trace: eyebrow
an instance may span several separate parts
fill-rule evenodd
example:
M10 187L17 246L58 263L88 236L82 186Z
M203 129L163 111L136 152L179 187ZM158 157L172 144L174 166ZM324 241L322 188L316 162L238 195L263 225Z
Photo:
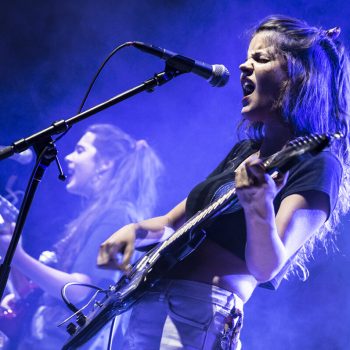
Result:
M277 53L273 52L275 51L268 48L264 48L266 49L261 49L255 50L250 52L250 56L253 56L257 54L266 54L272 56L270 57L275 57L275 54ZM248 56L246 57L249 57L249 52L248 50Z

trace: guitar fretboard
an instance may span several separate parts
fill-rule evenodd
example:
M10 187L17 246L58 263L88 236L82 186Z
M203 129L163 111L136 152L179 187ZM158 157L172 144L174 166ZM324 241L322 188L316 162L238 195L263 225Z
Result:
M232 197L236 194L236 188L232 188L216 200L204 209L196 214L184 224L170 237L160 245L158 249L158 254L162 250L166 249L170 245L174 243L178 239L188 232L198 224L203 222L210 217L213 212L216 213L217 208L227 205L231 201Z

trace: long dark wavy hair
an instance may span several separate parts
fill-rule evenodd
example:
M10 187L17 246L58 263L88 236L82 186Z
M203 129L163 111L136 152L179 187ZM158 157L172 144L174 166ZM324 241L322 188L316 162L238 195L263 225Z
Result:
M75 258L88 239L89 230L114 208L122 205L131 221L138 221L150 217L155 206L157 197L157 181L163 170L163 165L153 149L143 140L137 141L119 128L110 124L93 124L86 131L94 134L95 138L93 143L97 151L95 156L97 161L101 159L112 160L114 164L112 180L103 184L102 189L92 199L87 201L83 210L75 219L66 225L63 237L54 247L59 257L64 255L64 261L59 265L63 269L68 271Z
M300 250L289 272L302 272L302 278L306 280L308 273L305 263L311 256L316 243L320 243L325 247L334 246L334 230L340 220L340 216L348 212L350 205L349 199L350 191L350 156L349 152L350 92L350 74L348 54L343 44L338 38L341 30L337 27L330 30L314 27L298 19L277 15L266 17L253 31L252 37L258 33L263 32L267 34L267 38L276 49L284 62L288 78L283 87L279 98L274 107L279 111L283 119L292 129L295 137L312 133L342 132L345 136L342 140L333 143L331 150L339 159L343 168L343 172L338 201L334 210L330 217L323 226ZM239 131L243 130L250 139L260 143L264 136L264 125L260 122L250 122L244 119L239 127Z

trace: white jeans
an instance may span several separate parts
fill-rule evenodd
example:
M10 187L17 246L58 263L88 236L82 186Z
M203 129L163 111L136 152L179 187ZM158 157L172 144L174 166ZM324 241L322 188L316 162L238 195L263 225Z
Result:
M129 325L124 338L122 349L127 350L173 350L184 349L188 350L235 349L240 349L239 332L234 338L233 334L238 321L241 326L243 303L241 299L229 291L207 284L197 282L181 280L166 280L161 282L152 289L132 308ZM232 326L228 333L229 341L225 343L223 336L223 331L233 309L239 310L240 317L233 316ZM233 336L233 344L230 343Z

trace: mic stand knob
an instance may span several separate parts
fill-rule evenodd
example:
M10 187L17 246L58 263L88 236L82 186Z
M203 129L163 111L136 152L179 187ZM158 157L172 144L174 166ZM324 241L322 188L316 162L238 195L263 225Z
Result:
M67 177L64 173L62 169L61 165L57 156L56 155L55 160L56 164L58 168L59 173L58 178L59 180L64 181L68 178Z

